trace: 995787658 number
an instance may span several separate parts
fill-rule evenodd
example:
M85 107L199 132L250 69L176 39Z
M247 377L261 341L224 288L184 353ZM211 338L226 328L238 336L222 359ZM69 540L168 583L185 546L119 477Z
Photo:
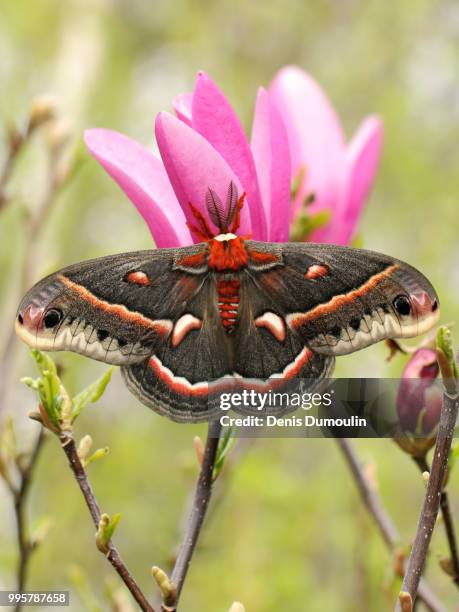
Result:
M69 606L69 591L26 591L22 592L16 591L0 591L0 606L12 606L20 603L24 606Z

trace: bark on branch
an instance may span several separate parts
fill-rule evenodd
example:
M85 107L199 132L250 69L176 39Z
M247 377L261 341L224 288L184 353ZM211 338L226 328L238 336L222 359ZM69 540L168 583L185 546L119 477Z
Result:
M378 528L387 548L391 553L395 551L400 542L400 536L391 518L384 507L381 499L369 482L362 465L357 456L350 440L342 438L337 438L337 442L341 449L354 479L363 502ZM446 612L446 608L439 600L428 585L424 578L422 579L419 588L419 596L429 611L433 612Z
M171 576L171 581L176 587L176 600L174 605L167 607L163 606L162 609L172 612L176 610L178 602L191 561L201 530L212 492L213 476L221 428L220 422L216 420L209 423L206 443L201 467L190 514L186 525L182 542Z
M444 393L438 433L426 492L420 516L414 541L405 574L401 591L409 594L414 604L416 598L427 554L440 506L445 477L447 470L449 456L459 405L459 396L457 388L453 388L450 383L446 388ZM397 611L401 611L401 605L399 601L396 606Z
M60 437L62 448L68 459L70 468L78 484L90 513L96 529L98 529L102 513L91 486L86 472L78 455L74 440L70 437L64 435ZM149 603L135 580L124 563L117 549L113 543L109 541L106 557L131 593L141 609L145 612L155 612L154 608Z

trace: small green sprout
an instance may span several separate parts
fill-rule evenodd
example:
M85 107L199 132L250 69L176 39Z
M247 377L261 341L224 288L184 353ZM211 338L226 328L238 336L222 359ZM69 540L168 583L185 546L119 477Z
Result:
M111 517L107 514L103 513L100 518L98 527L95 538L97 547L102 553L107 554L109 551L109 543L121 518L121 514L119 512Z
M21 378L22 382L37 392L39 400L39 412L30 413L31 418L38 420L47 428L59 435L68 434L72 431L72 425L81 412L88 404L95 403L103 394L111 378L113 367L108 369L101 377L71 399L60 378L54 361L48 355L32 348L31 352L41 376L35 379L29 377Z

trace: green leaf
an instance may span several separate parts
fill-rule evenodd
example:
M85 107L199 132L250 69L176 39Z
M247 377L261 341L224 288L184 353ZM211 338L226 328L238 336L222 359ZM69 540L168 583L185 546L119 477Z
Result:
M39 378L35 379L28 377L21 379L24 384L37 391L40 403L50 422L56 430L60 430L60 422L63 399L63 394L65 391L57 374L56 366L53 360L47 355L38 350L32 349L31 352L33 358L41 375Z
M305 166L300 166L299 170L293 179L291 183L291 199L293 200L295 199L302 184L306 175L306 170Z
M359 231L353 238L351 242L351 246L354 248L363 248L364 244L363 237L361 233Z
M327 224L331 218L331 212L329 209L325 209L313 214L312 214L305 210L295 219L290 236L292 241L305 241L313 231Z
M107 554L109 550L109 542L121 518L121 514L117 513L111 517L107 514L103 513L100 518L95 538L97 547L102 553Z
M45 409L51 421L55 426L59 427L62 404L62 396L60 392L60 380L56 381L54 376L51 372L47 372L44 378L39 379L38 386L38 391L41 404Z
M454 354L452 339L452 334L450 329L445 326L441 326L438 330L437 338L438 348L443 351L448 360L452 365L456 379L458 373L457 369L457 365Z
M105 374L77 395L71 401L57 373L56 365L50 357L37 350L30 350L41 375L37 380L27 377L23 378L22 382L38 392L42 424L56 433L68 431L71 425L86 405L96 402L104 392L113 372L113 368L109 369Z
M454 393L456 390L456 385L459 378L458 366L456 360L453 347L452 334L450 329L446 326L442 326L438 329L436 338L437 348L437 358L445 385L449 391ZM449 383L447 382L449 378Z
M110 539L111 539L116 528L121 519L121 513L117 513L111 518L109 523L107 527L105 528L104 532L106 539L107 544Z
M109 447L104 447L98 449L91 455L86 459L84 461L84 466L86 467L91 463L100 459L106 456L109 452Z
M94 403L101 397L110 381L114 368L111 367L97 380L91 384L73 398L72 421L73 423L84 408L89 404Z
M213 480L217 479L223 467L225 459L228 453L234 444L236 438L233 436L234 428L230 427L225 431L225 435L220 439L219 444L217 450L213 474Z
M38 385L39 379L34 379L30 377L24 377L20 379L20 383L21 382L30 388L34 390L38 390Z
M31 349L31 353L34 359L41 374L45 376L45 373L50 372L57 376L57 370L54 362L51 357L44 353L40 351L35 349Z

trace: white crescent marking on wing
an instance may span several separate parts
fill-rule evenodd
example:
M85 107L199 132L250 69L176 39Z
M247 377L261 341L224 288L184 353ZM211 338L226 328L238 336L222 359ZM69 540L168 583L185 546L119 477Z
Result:
M187 333L194 329L200 329L202 326L202 321L190 314L185 314L178 319L175 324L173 329L172 338L172 346L175 348L180 344Z
M282 318L276 314L272 312L266 312L255 320L255 325L258 327L263 327L267 329L279 342L283 342L285 339L285 324Z

